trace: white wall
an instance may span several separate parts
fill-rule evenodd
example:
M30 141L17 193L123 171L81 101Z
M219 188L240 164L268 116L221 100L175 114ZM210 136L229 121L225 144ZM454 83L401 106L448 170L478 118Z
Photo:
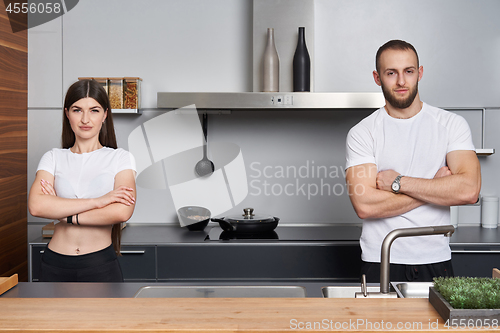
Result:
M252 4L248 1L220 0L156 1L86 0L79 3L78 7L63 17L64 73L64 85L67 86L79 76L99 75L106 76L137 76L143 78L143 108L156 108L156 91L244 91L250 89L249 81L252 76L248 69L251 64L251 18L247 16ZM93 25L98 22L97 29L81 29L86 25ZM92 22L88 20L92 15Z
M375 54L378 48L387 41L393 39L402 39L412 43L419 53L420 64L424 66L424 76L419 85L421 98L430 104L443 107L492 107L500 105L500 60L500 21L497 16L500 11L500 0L418 0L413 1L381 0L376 1L364 0L315 0L316 80L316 91L378 91L371 74L375 67Z
M119 146L126 148L128 135L135 127L165 111L156 109L156 93L163 91L252 91L252 0L81 0L75 8L62 17L28 31L29 45L29 128L28 166L30 187L41 154L55 146L59 146L61 110L63 95L68 86L82 76L138 76L143 78L142 115L114 115ZM416 46L425 70L420 86L422 99L430 104L445 107L500 107L500 21L496 16L500 11L500 0L449 0L373 1L315 0L315 51L314 62L315 91L379 91L372 78L376 49L386 41L395 38L405 39ZM301 166L307 163L343 168L345 136L349 128L366 115L366 111L354 111L234 112L230 115L211 116L209 141L229 141L237 143L242 149L249 176L257 174L249 166ZM241 206L252 205L260 211L281 217L284 223L346 223L359 222L346 196L316 195L310 198L300 195L249 195ZM138 205L131 222L175 222L175 211L168 191L138 189ZM500 162L495 155L480 159L483 166L483 192L489 195L499 195L500 184L495 174ZM495 148L500 138L496 127L499 109L489 109L485 148ZM269 181L283 186L295 179L270 177ZM327 179L332 184L343 184L344 179ZM305 179L306 185L318 183L320 179ZM29 222L42 221L29 216Z

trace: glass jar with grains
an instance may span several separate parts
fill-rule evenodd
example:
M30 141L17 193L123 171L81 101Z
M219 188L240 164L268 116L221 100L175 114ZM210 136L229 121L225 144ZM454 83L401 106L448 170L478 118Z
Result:
M111 109L123 109L123 79L121 78L109 78L108 91L109 98L111 106Z
M123 107L126 109L139 109L140 103L140 86L142 79L137 77L126 77L122 80L124 81L124 91L123 95L124 103Z

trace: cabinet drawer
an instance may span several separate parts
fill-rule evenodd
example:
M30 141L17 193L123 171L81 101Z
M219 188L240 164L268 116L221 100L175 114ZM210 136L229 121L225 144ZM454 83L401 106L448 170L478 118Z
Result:
M234 280L265 279L269 280L312 279L335 279L341 282L359 281L359 274L361 266L361 253L359 245L267 245L263 244L255 245L208 244L197 246L158 246L157 250L158 262L158 281L179 280Z
M121 250L122 256L118 257L121 267L123 275L125 281L145 281L156 280L156 246L122 246Z
M500 267L500 248L495 251L452 251L452 261L454 273L455 276L484 277L492 277L492 269Z
M42 255L46 246L44 245L34 245L30 247L32 248L31 249L30 272L30 282L36 282L40 279L39 278L41 258Z
M125 281L152 281L156 280L156 246L122 246L121 253L123 254L118 259L122 269L123 276ZM41 257L46 246L33 245L31 251L31 262L30 266L31 276L31 281L35 282L39 281L39 274Z

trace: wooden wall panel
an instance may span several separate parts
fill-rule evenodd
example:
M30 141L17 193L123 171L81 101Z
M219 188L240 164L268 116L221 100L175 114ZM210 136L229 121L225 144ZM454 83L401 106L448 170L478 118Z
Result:
M5 11L4 2L0 0L0 276L9 276L15 273L19 274L20 281L28 281L27 260L28 256L27 252L27 30L12 33L9 21Z
M12 31L9 20L2 6L0 6L2 9L0 12L0 45L8 47L22 51L27 52L27 36L26 32L19 32L14 34Z
M0 266L3 276L10 276L16 273L19 274L19 281L28 281L27 270L27 256L26 232L24 231L26 228L26 218L11 223L4 227L0 227L0 232L9 236L3 240L7 241L1 245L2 250L0 253ZM24 258L24 260L20 260L20 258Z
M27 63L27 53L4 46L0 46L0 76L2 79L0 82L0 89L10 91L20 91L25 90L27 79L27 72L24 71Z
M26 152L20 152L16 153L4 153L0 154L0 159L2 166L0 169L0 178L1 180L14 176L20 172L23 172L27 174L26 156Z
M0 225L0 229L11 223L13 223L27 217L26 207L27 190L25 172L23 173L12 177L0 178L0 210L1 214ZM4 243L0 244L0 249ZM2 233L0 233L1 238Z
M19 112L23 110L27 111L27 105L25 104L24 97L27 101L27 94L23 91L15 92L17 91L9 91L4 89L0 89L0 101L2 102L2 106L0 109L0 116L5 117L14 117L18 118L27 116L27 114Z

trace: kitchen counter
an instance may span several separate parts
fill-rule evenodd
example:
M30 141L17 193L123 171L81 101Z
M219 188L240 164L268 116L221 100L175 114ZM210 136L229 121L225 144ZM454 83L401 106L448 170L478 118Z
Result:
M425 332L450 330L427 299L356 299L352 298L328 299L312 296L313 292L320 293L321 287L327 285L354 285L350 283L330 283L271 283L225 284L228 285L301 285L307 288L307 298L132 298L141 286L180 285L195 285L191 283L153 283L20 283L0 296L0 332L36 332L40 331L61 332L209 332L215 331L238 332L282 332L302 330L309 331L386 331L397 330ZM488 331L478 327L469 327L459 332L479 330L483 332Z
M222 230L217 223L210 222L208 226L202 231L190 231L177 225L155 224L129 224L122 230L122 245L149 245L190 244L195 244L214 243L219 241ZM254 239L254 241L259 242L263 241L268 242L283 243L299 242L310 241L315 242L322 241L326 242L337 241L359 242L359 238L361 234L361 227L357 226L307 226L279 225L275 230L277 239ZM30 242L30 244L43 244L47 243L49 239L40 237ZM232 240L232 241L251 242L252 240L247 239L241 240Z
M216 330L245 332L260 331L270 331L277 332L301 330L314 331L318 328L330 330L347 330L380 331L383 326L387 330L391 324L395 330L398 325L412 325L409 330L426 331L431 323L444 330L442 320L427 299L320 299L320 291L322 286L335 283L289 283L275 284L276 285L301 285L306 287L308 298L137 298L130 298L144 285L194 285L189 283L177 284L158 283L154 284L134 283L20 283L0 297L0 332L21 330L25 332L45 330L53 332L61 331L84 332L139 332L143 331L166 332L178 332L203 331L212 332ZM273 285L272 283L259 283L263 285ZM336 283L336 285L353 285L349 284Z
M360 261L359 239L362 228L355 226L289 226L281 225L276 228L273 239L239 239L223 240L219 239L222 232L218 224L212 223L205 230L193 232L179 226L130 224L123 230L122 241L123 256L119 258L125 281L130 282L163 282L191 280L195 279L199 281L244 280L286 281L291 280L327 280L335 278L341 282L358 281ZM41 256L48 239L39 238L30 243L30 272L29 281L37 281Z
M478 226L469 226L465 227L459 226L455 231L450 240L450 244L454 247L467 246L471 245L478 246L500 246L500 228L489 229Z
M219 286L223 285L228 286L300 286L306 288L306 297L314 297L318 298L322 297L321 288L330 285L360 285L353 283L340 283L334 280L318 281L296 281L290 280L288 281L196 281L154 282L134 282L112 283L66 283L32 282L21 282L16 286L0 296L0 298L107 298L131 298L138 292L140 288L147 286ZM379 285L377 284L368 284L371 285Z
M261 332L265 331L282 332L302 330L309 331L379 331L400 329L420 332L441 330L448 331L442 319L427 299L331 299L309 298L223 298L217 299L203 298L143 299L89 298L69 299L47 298L32 299L18 298L14 299L0 298L0 332L12 332L16 331L31 332L37 331L66 332L209 332L217 331L236 332ZM460 329L460 332L479 330L475 328Z
M211 222L205 230L193 232L179 226L154 224L146 225L130 224L123 231L122 244L123 256L119 258L126 282L164 282L194 280L201 281L288 281L309 280L322 281L335 279L339 282L358 282L361 263L361 250L359 246L361 227L356 225L309 226L279 225L271 237L255 239L224 237L220 225ZM468 227L460 226L450 240L455 274L462 276L491 276L492 267L497 267L500 254L500 229L486 229L479 227ZM40 237L30 243L29 260L29 281L37 281L41 255L48 240Z
M190 231L177 225L155 224L128 224L122 234L122 245L150 244L155 245L182 244L204 244L211 243L226 242L225 240L213 239L209 239L210 236L220 236L220 228L217 223L210 222L208 226L202 231ZM259 242L264 241L267 243L287 243L311 241L312 242L346 242L359 243L359 238L361 234L361 227L356 225L350 226L343 225L321 226L305 226L279 225L276 230L279 239L256 240ZM456 229L450 240L451 248L470 245L477 246L500 246L500 228L492 229L486 229L479 226L461 226ZM44 244L48 242L47 238L40 237L30 242L30 244ZM249 240L231 240L236 241L249 243Z

